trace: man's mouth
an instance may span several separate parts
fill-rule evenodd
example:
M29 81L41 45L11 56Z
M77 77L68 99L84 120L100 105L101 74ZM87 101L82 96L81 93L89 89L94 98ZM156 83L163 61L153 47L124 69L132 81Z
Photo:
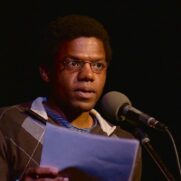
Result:
M75 90L76 95L81 98L88 99L92 98L95 94L95 90L88 88L79 88Z

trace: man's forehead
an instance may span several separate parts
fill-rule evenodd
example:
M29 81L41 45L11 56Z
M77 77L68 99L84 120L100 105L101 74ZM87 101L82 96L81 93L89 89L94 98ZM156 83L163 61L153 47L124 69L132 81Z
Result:
M77 38L72 40L66 41L61 43L58 49L57 54L58 58L69 57L77 58L77 59L81 58L92 59L99 59L104 60L105 58L105 50L102 41L99 40L99 39L92 37L86 38L88 37L80 37L82 38Z

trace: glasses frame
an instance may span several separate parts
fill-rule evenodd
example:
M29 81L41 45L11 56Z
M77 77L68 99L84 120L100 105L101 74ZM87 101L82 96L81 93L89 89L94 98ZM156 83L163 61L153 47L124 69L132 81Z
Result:
M72 72L80 71L84 66L84 65L88 63L90 65L92 72L99 74L102 72L103 72L103 70L107 69L108 64L106 63L108 62L100 60L96 61L85 61L77 59L69 58L65 59L65 60L61 62L67 70L74 71ZM73 66L73 63L77 64L77 66ZM93 66L97 65L98 66L97 69ZM98 67L101 66L100 68Z

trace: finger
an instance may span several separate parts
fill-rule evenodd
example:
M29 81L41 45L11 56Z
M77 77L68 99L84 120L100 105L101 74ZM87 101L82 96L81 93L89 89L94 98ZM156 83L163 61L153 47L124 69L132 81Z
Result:
M69 181L69 178L59 177L53 179L49 178L43 178L37 179L34 181Z
M58 177L54 180L57 181L69 181L69 178L65 177Z
M26 171L26 175L34 179L45 178L54 178L58 176L58 169L54 167L35 167L33 168L29 168L27 172Z

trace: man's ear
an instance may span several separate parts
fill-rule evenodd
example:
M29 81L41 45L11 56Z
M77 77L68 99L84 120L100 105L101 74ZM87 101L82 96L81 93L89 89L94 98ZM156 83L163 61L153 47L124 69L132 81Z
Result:
M39 66L39 70L40 74L42 80L47 83L50 82L50 71L47 66L42 64L42 65Z

